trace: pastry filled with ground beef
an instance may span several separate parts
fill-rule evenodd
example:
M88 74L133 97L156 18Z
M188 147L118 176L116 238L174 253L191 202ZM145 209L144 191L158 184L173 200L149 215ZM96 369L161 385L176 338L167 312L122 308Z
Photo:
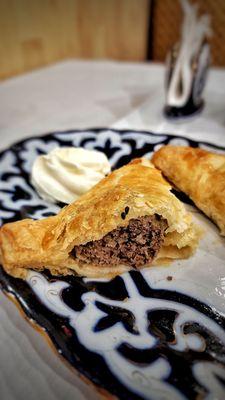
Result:
M79 274L79 276L91 278L110 278L128 271L133 268L141 268L191 256L197 247L200 236L199 229L195 224L184 206L171 191L171 186L149 160L143 158L134 160L128 164L114 171L77 200L65 207L56 215L38 221L27 219L3 225L0 229L0 262L8 274L16 277L27 278L27 274L30 269L41 271L48 268L53 275Z

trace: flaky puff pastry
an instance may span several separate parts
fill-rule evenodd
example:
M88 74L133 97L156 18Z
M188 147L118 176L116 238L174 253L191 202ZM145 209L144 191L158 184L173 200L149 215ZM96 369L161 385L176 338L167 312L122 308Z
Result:
M155 166L160 169L167 178L179 189L188 195L193 201L197 207L201 210L218 225L221 235L225 235L225 155L212 153L202 149L196 148L176 146L164 146L154 154L152 160Z
M111 231L119 227L128 225L130 219L135 219L145 215L150 216L156 213L166 219L168 224L164 244L157 256L157 263L162 259L188 258L193 252L197 245L199 237L199 229L193 224L191 215L187 213L183 205L170 191L171 187L164 179L159 171L147 159L138 159L113 172L90 190L77 201L65 207L56 216L37 221L27 219L17 222L6 224L0 229L0 243L2 263L6 271L10 274L17 277L25 277L28 269L41 270L46 267L54 274L68 274L74 271L83 276L94 277L114 276L130 269L127 265L105 266L92 265L78 262L73 256L72 250L75 246L100 239ZM129 212L125 220L120 216L128 205Z

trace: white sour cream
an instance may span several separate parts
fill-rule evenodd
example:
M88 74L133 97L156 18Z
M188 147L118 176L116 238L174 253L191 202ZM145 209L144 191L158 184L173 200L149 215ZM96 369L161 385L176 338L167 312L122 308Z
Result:
M64 147L60 148L56 148L46 155L38 156L34 163L32 168L31 179L33 185L39 194L43 199L54 203L58 201L68 204L78 199L78 198L89 190L109 173L110 173L111 169L109 162L105 154L101 152L93 150L87 150L82 148L68 147Z

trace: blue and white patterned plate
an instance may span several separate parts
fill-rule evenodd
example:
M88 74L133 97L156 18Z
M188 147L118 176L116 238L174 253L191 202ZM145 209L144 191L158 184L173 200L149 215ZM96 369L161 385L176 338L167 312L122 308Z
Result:
M15 297L29 319L36 322L48 335L60 355L65 359L83 376L100 390L104 389L110 396L122 399L225 399L225 241L219 235L216 227L196 210L194 206L183 197L194 217L205 229L205 235L195 255L188 260L176 261L168 267L155 267L126 273L111 280L93 280L73 276L58 278L53 277L47 272L42 273L30 272L26 281L9 277L0 266L0 283L3 290ZM153 151L164 144L189 145L225 153L225 148L170 135L131 131L118 131L110 129L92 129L81 131L54 132L41 137L27 139L0 153L0 224L28 217L37 219L57 213L61 205L53 205L39 198L30 181L30 173L32 164L37 155L48 152L58 146L82 146L89 149L97 149L106 153L110 160L112 167L118 167L129 162L132 158L144 156L150 157Z

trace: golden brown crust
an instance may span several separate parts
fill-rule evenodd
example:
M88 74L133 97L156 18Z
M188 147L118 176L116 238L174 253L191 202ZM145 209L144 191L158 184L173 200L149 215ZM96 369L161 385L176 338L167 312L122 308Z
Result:
M102 267L79 264L70 254L74 246L100 239L109 232L121 226L127 226L130 219L157 213L163 216L168 221L168 227L167 231L168 239L169 258L179 258L186 257L192 253L198 243L199 231L192 222L191 216L186 211L183 205L170 191L171 187L163 178L160 172L146 159L138 159L113 172L77 201L62 209L58 215L40 221L24 220L4 225L0 231L0 246L2 254L2 262L5 269L12 275L24 277L28 268L40 270L45 267L50 269L53 274L66 274L75 271L80 274L88 276L112 276L130 269L126 266ZM125 220L120 217L126 206L130 207L129 212ZM163 250L163 258L166 258L166 246Z
M176 146L164 146L154 154L152 160L155 166L160 169L167 178L178 188L187 194L193 200L197 207L216 223L220 229L221 235L225 235L225 156L220 154L211 153L202 149L196 148Z

